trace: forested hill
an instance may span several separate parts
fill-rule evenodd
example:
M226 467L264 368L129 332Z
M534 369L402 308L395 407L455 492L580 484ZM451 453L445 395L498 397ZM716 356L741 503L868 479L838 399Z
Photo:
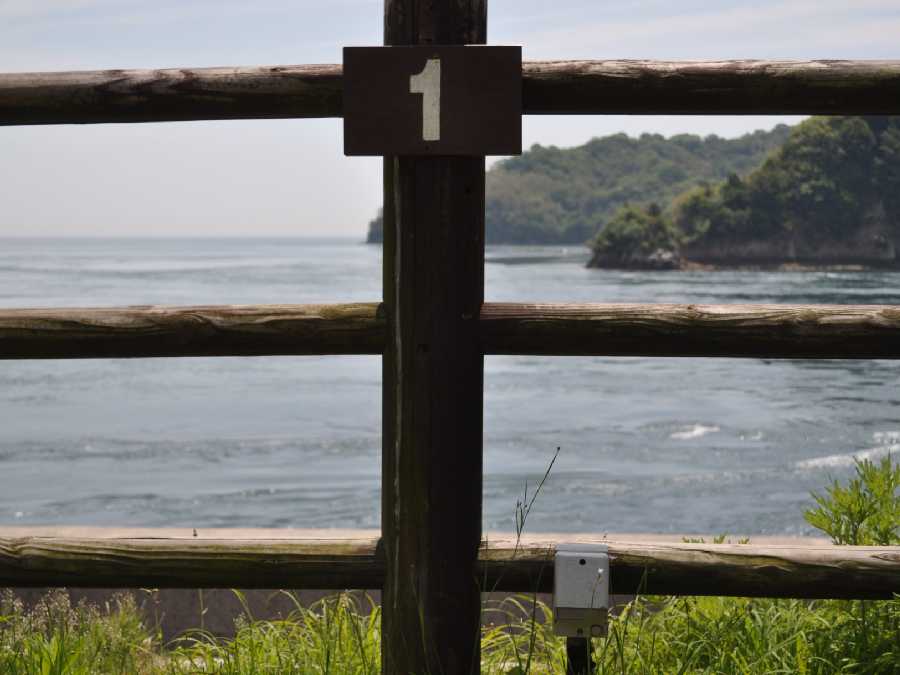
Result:
M761 165L767 155L785 141L791 130L785 124L770 131L759 131L734 139L725 139L715 136L678 135L670 138L647 133L636 139L620 134L594 139L582 146L566 149L536 145L522 155L498 162L487 174L486 233L488 243L532 244L581 244L593 238L601 227L624 204L664 203L701 181L719 181L733 173L745 174ZM369 242L381 241L381 215L369 224Z
M595 240L593 265L611 267L681 267L696 263L712 265L780 265L785 264L899 266L900 258L900 117L815 117L796 126L783 146L770 156L760 168L743 177L734 174L719 183L696 186L669 203L647 207L627 206L618 211Z

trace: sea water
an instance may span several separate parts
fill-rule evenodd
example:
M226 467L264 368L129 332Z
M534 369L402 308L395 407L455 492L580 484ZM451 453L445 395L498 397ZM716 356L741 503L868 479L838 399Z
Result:
M809 493L852 473L854 459L900 454L900 364L891 361L542 357L487 357L485 362L484 525L486 529L513 530L516 501L533 492L559 447L559 455L527 521L528 531L625 532L808 533L801 512L813 504ZM33 524L214 527L378 527L380 502L380 358L348 356L0 362L0 526ZM0 239L0 307L46 307L378 301L381 295L381 250L352 240L274 239ZM488 247L485 291L488 301L752 303L900 303L900 275L884 272L622 272L585 269L587 252L579 247Z

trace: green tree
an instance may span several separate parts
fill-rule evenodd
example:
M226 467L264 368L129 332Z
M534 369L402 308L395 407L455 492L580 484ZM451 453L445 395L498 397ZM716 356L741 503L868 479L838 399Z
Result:
M769 153L781 145L788 137L789 127L781 125L770 131L758 131L733 140L684 134L666 138L657 134L644 134L637 139L621 134L594 139L581 146L568 149L536 145L522 155L497 162L487 174L486 211L486 238L489 243L550 244L581 244L593 238L618 209L627 204L665 203L700 181L719 181L731 174L743 175L758 167ZM381 241L382 219L376 218L370 225L369 241Z
M659 256L670 255L677 250L679 242L678 232L658 204L652 203L646 207L627 205L619 209L594 240L593 245L595 256L601 256L610 264L621 264L653 267L662 265L663 260L669 260Z
M759 240L782 236L796 237L808 242L845 239L853 236L871 214L883 207L895 229L900 218L900 128L896 118L814 117L796 126L783 146L768 157L761 167L742 178L734 173L719 184L692 189L675 198L671 207L674 222L686 241Z

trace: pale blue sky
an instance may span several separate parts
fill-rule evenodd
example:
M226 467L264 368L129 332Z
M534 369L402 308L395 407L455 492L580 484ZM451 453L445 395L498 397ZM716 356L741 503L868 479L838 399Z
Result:
M339 120L288 120L162 124L0 128L0 182L4 191L0 235L361 235L380 201L380 160L343 157ZM0 0L0 72L18 71L339 62L343 45L377 45L381 40L382 0ZM606 3L594 0L490 0L489 38L492 44L522 44L526 59L583 58L900 58L900 0L760 0L756 2L639 0ZM624 117L525 117L523 142L570 146L613 132L710 133L732 136L790 118Z

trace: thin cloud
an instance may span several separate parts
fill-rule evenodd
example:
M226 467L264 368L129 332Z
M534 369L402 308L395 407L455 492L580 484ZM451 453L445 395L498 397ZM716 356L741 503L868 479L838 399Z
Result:
M608 58L617 52L632 57L658 57L669 53L683 58L687 55L703 58L747 57L749 53L770 56L773 47L795 54L832 45L844 48L859 43L869 51L874 43L896 42L896 33L878 25L891 24L890 15L900 18L900 8L895 0L861 0L849 5L843 0L775 2L752 7L736 6L683 13L668 13L625 20L606 19L584 22L571 29L554 29L532 32L526 44L543 58L551 58L550 49L561 50L567 58L577 51L582 56L600 51ZM888 14L888 22L883 15L875 22L872 14Z

